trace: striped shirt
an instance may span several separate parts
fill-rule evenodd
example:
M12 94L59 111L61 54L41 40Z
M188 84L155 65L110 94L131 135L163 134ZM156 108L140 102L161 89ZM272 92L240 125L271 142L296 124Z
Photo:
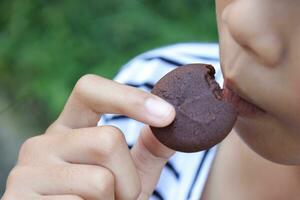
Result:
M159 48L147 52L136 57L122 67L120 71L114 79L118 82L133 86L145 91L150 91L158 80L167 73L179 66L192 63L205 63L212 64L216 70L215 76L217 81L221 86L223 83L219 61L219 49L217 44L201 43L182 43ZM184 153L178 152L174 154L163 169L161 176L154 192L150 199L153 200L199 200L202 194L216 151L217 146L201 152L193 153ZM116 126L122 130L124 134L130 148L136 141L143 124L134 120L121 115L117 115L107 114L99 121L99 125L107 124Z

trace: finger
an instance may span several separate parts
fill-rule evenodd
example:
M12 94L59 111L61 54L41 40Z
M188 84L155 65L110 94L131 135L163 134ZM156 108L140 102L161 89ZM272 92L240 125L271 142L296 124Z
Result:
M53 195L49 196L42 196L37 199L38 200L84 200L84 199L78 196L72 195Z
M21 175L15 178L16 186L21 186L22 190L26 191L26 188L29 187L36 193L42 195L48 196L55 195L73 195L81 197L84 199L93 200L107 200L114 199L114 177L112 173L108 170L102 167L85 165L63 164L65 165L57 165L53 166L29 168L30 167L19 167L15 169L15 173ZM26 193L23 194L26 196Z
M61 159L69 163L74 163L94 165L102 166L110 170L114 174L115 180L115 185L116 197L119 199L135 199L138 195L140 191L140 182L139 177L123 134L119 129L111 126L102 126L98 127L86 128L72 130L73 135L69 133L63 134L51 135L52 137L56 137L55 141L51 142L57 144L56 148L50 149L52 147L48 147L50 151Z
M140 194L139 199L148 199L152 193L156 185L160 175L161 171L168 160L175 152L162 144L158 141L150 130L149 126L145 126L142 130L137 142L131 150L131 154L139 174L142 188Z
M132 87L128 86L94 75L86 75L81 78L74 87L73 91L68 100L62 113L57 121L58 124L73 128L77 128L95 126L99 119L99 114L108 113L118 113L148 124L159 127L168 125L175 118L175 109L169 103L154 95Z

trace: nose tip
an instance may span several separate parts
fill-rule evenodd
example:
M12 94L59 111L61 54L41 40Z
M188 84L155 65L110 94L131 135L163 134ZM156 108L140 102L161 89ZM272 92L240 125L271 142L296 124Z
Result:
M270 66L274 66L281 61L284 51L283 41L281 36L274 23L270 17L270 11L268 10L264 6L260 7L256 7L255 1L236 1L225 8L222 14L222 20L227 28L233 40L237 42L240 46L250 54L254 56L257 60L265 65Z

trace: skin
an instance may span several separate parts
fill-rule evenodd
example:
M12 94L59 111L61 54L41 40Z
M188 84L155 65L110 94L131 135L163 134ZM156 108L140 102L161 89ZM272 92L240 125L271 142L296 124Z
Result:
M249 200L253 199L264 200L299 199L300 175L300 159L299 155L300 149L300 76L300 57L298 56L300 48L300 12L300 0L216 0L217 10L218 26L220 41L221 66L225 81L241 97L262 109L266 112L253 116L239 116L236 125L229 137L221 144L209 177L202 200L213 200L217 199L230 200Z
M173 121L175 114L174 108L166 102L151 94L93 75L85 75L76 84L59 118L48 128L44 134L28 139L21 147L17 164L8 176L6 191L1 200L12 200L16 199L29 200L105 200L116 199L124 200L141 199L148 199L157 183L161 170L167 161L174 152L159 143L153 135L148 126L144 127L137 142L130 151L123 135L117 127L107 126L96 127L100 115L104 113L119 113L153 126L165 126ZM159 106L163 112L152 112Z
M217 0L217 13L221 52L221 65L225 81L230 82L233 86L233 90L246 99L266 111L266 114L251 118L244 117L240 117L236 126L236 131L241 137L255 152L272 161L284 164L291 164L300 165L300 159L299 155L300 149L300 80L300 59L299 55L300 47L300 0Z
M300 0L216 0L221 52L221 65L225 80L233 90L248 101L265 110L265 114L249 117L243 116L239 117L233 132L221 145L205 189L205 195L201 199L210 200L221 199L225 200L246 199L297 199L300 195L298 191L300 184L298 180L300 160L300 116L300 77L300 58L297 54L300 50ZM171 106L165 106L162 114L150 112L156 107L166 105L164 101L153 95L94 75L86 75L78 81L59 118L41 135L28 139L21 148L18 161L8 178L6 190L2 200L22 199L27 200L71 200L148 199L156 184L162 168L174 152L161 144L154 138L147 125L143 128L137 142L132 150L128 150L124 137L119 129L109 126L95 127L101 113L120 113L152 126L166 126L174 119L175 111ZM153 105L153 98L158 102Z

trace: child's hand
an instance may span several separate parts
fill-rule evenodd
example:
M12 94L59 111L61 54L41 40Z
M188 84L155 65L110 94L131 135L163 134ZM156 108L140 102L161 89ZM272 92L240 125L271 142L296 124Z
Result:
M123 135L119 129L109 126L95 127L99 119L100 114L109 113L120 113L153 126L166 126L175 118L175 109L157 97L137 89L92 75L86 75L78 81L63 111L59 117L47 130L45 134L28 139L22 146L16 167L12 170L8 178L6 192L1 200L14 200L18 199L27 200L100 200L119 199L124 200L147 199L152 192L159 177L160 172L167 160L174 152L159 143L154 137L147 126L143 130L135 146L129 151Z

